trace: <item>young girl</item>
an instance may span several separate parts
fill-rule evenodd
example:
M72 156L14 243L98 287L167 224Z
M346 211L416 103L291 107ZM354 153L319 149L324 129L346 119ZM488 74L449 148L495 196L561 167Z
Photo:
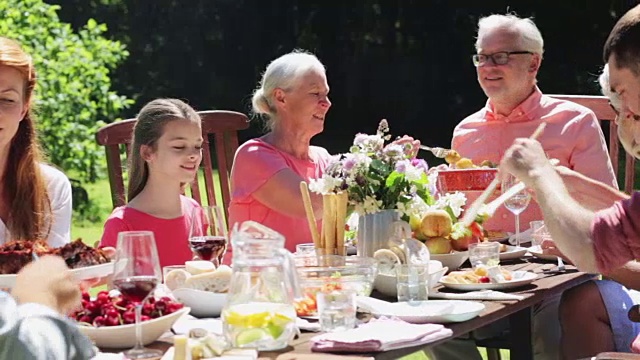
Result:
M36 73L30 56L24 52L18 43L0 36L0 245L11 240L44 240L52 247L58 247L70 242L70 228L72 208L71 185L66 176L56 169L43 163L32 111L33 92L36 85Z
M114 209L104 226L104 231L100 246L116 246L118 233L123 231L148 230L154 233L161 266L180 265L193 258L188 244L188 240L192 214L195 208L200 208L199 204L194 200L180 194L184 183L191 182L196 175L202 158L202 145L201 120L198 114L188 105L178 99L156 99L144 106L138 115L134 129L129 162L128 205Z

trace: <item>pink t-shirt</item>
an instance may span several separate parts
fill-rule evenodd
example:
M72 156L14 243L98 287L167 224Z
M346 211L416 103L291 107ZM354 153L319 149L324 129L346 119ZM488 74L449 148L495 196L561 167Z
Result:
M283 214L276 209L269 208L254 198L253 194L273 176L283 169L290 169L307 181L321 177L331 158L330 154L323 148L311 146L309 150L309 160L302 160L282 151L260 139L254 139L248 141L239 147L236 153L231 173L231 200L229 208L229 224L230 230L235 223L241 223L248 220L252 220L262 224L284 235L286 240L286 249L294 251L297 244L313 242L305 215L294 217ZM317 226L321 224L320 219Z
M640 220L640 192L634 192L630 199L619 201L615 203L612 207L597 212L594 220L591 226L591 231L594 251L598 268L601 273L607 274L628 262L633 260L640 259Z
M615 176L607 150L606 143L598 121L593 112L587 108L572 102L559 100L546 96L537 87L533 93L507 116L496 113L490 101L479 111L471 115L458 124L454 130L452 146L462 157L470 158L476 165L487 159L498 164L504 153L513 143L516 138L530 137L541 122L546 122L546 127L538 139L542 145L548 157L558 159L560 164L613 187L618 188ZM514 232L515 227L514 215L502 205L485 224L486 229ZM529 221L542 220L542 213L537 203L532 200L526 210L520 214L520 231L529 229ZM466 204L471 204L481 192L466 192L468 199Z
M185 196L181 196L182 210L183 216L171 219L164 219L155 217L146 213L126 206L122 206L115 209L105 223L103 235L99 247L111 246L116 248L119 231L153 231L161 267L172 265L180 265L193 258L188 241L192 215L194 208L200 208L199 204L194 200Z

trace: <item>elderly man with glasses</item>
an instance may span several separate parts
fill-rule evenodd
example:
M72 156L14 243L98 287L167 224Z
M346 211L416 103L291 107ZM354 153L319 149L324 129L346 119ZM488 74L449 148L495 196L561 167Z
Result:
M586 108L571 102L557 100L544 95L537 86L536 76L541 65L544 45L540 32L532 20L510 15L493 15L479 19L476 46L477 53L471 58L477 70L478 82L489 99L485 106L459 123L454 130L452 146L462 156L470 159L477 164L487 160L498 164L504 153L516 138L529 137L542 121L546 123L545 130L539 139L549 157L558 159L560 164L591 178L617 188L617 183L608 154L604 137L594 113ZM533 320L534 354L536 359L558 359L560 352L560 329L558 317L559 296L547 300L535 307ZM481 359L473 340L496 336L508 330L508 324L506 320L491 327L474 332L469 339L460 339L432 349L432 359ZM502 206L485 225L486 229L513 232L515 228L514 216ZM520 216L520 228L528 228L530 221L543 219L537 203L533 200ZM468 192L467 197L470 204L480 192Z

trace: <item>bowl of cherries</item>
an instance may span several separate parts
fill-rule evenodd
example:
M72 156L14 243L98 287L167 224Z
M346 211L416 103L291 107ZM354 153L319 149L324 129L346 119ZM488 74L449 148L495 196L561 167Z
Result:
M135 303L124 298L116 291L109 292L101 290L93 300L87 292L82 294L82 308L70 315L76 321L81 332L90 338L98 347L116 349L133 347L135 343ZM181 316L189 313L190 309L182 304L168 297L157 298L151 297L146 299L142 307L141 321L142 337L143 344L147 345L158 339L162 334L170 330L173 325Z

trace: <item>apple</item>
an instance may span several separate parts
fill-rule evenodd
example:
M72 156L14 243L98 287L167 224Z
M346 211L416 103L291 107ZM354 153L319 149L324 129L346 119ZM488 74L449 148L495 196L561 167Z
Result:
M425 243L431 254L447 254L451 252L452 248L451 240L447 238L443 237L433 237L426 240Z
M425 213L420 226L420 232L424 235L428 237L444 237L448 236L451 232L452 228L452 220L448 212L444 210L430 210Z
M477 243L481 241L479 237L475 235L470 234L468 235L458 239L452 239L451 242L451 246L454 250L459 251L464 251L468 250L469 244L473 243Z

